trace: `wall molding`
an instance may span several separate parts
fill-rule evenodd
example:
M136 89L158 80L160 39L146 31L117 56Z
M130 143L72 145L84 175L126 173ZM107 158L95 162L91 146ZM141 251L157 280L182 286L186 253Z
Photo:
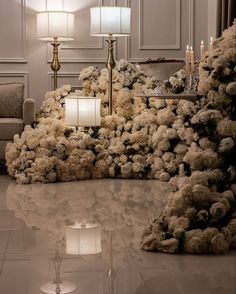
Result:
M106 54L104 57L100 58L91 58L87 57L87 58L74 57L68 58L64 57L60 57L60 51L59 53L59 60L61 64L64 63L105 63L107 59L106 56ZM51 50L52 52L52 48L50 44L47 47L47 54L48 58L47 63L51 63L52 62L52 58L49 57L49 51ZM91 50L96 48L82 48L78 50L83 50L83 49L87 50ZM116 46L114 46L114 55L116 59ZM65 50L72 50L73 49L69 48ZM96 49L97 50L102 50L100 49ZM63 49L64 51L65 49L65 48ZM49 47L49 46L50 46L50 50ZM76 48L75 50L77 50Z
M106 63L107 59L107 50L104 50L104 46L102 46L102 49L97 49L95 50L100 50L104 51L104 57L98 58L97 57L93 58L85 58L75 57L77 58L72 57L70 58L60 57L60 50L59 53L59 60L61 64L64 63ZM53 52L52 51L52 46L49 44L47 44L46 49L48 58L47 63L51 63L52 62L52 58L49 58L49 51ZM117 42L115 42L114 45L114 57L116 60L117 56ZM94 48L82 48L77 50L84 50L82 49L89 50L94 50L96 49ZM72 50L73 49L69 48L65 50ZM116 38L115 38L116 40L118 39ZM65 49L65 48L63 49L64 51ZM103 42L104 44L104 41ZM78 54L79 56L79 53Z
M82 46L80 45L68 45L62 44L61 50L91 50L104 49L104 43L102 39L102 37L97 37L99 41L98 45L86 45L86 44Z
M73 57L71 58L60 58L59 56L59 60L61 64L64 63L105 63L107 59L106 56L103 58L76 58L78 57L74 58ZM116 53L115 55L116 50L114 50L114 55L116 59ZM52 59L48 60L48 63L51 63Z
M95 58L87 57L59 57L60 62L63 63L105 63L106 61L106 52L103 37L96 37L98 40L98 44L93 44L91 45L87 44L81 45L77 44L69 45L69 43L62 43L60 50L62 52L68 52L72 49L77 56L81 55L79 54L80 51L84 52L85 50L90 51L94 51L94 55L96 56L96 51L105 52L104 57L93 57ZM52 57L50 57L50 50L52 51L51 47L50 49L50 43L49 45L48 43L47 48L48 63L51 63L52 59ZM100 6L104 5L104 0L97 0L98 2L98 6ZM111 0L111 5L115 5L116 0ZM116 44L114 47L114 54L116 58Z
M61 78L77 78L77 81L80 74L80 72L58 72L57 77L58 75L58 81ZM51 91L53 90L53 79L54 75L53 72L49 72L47 73L48 75L48 90ZM79 82L79 80L77 85L71 85L72 88L78 88L80 87Z
M125 37L126 41L125 39L125 46L126 48L125 52L125 56L126 60L128 60L130 62L138 62L144 59L142 58L135 58L131 57L131 36L129 37ZM125 0L125 5L129 7L131 7L131 0ZM131 25L131 30L132 28L132 23Z
M22 23L21 28L22 38L21 42L22 52L22 57L1 57L0 55L0 63L27 63L28 59L27 33L27 0L21 0L21 9L20 7L21 13Z
M175 44L169 45L164 44L162 45L145 45L143 42L143 10L144 12L143 5L144 4L143 1L145 0L139 0L138 4L139 10L139 28L138 35L139 45L138 49L141 50L165 50L176 49L180 49L180 45L181 25L181 5L180 0L175 0L176 8L176 25L175 23L176 30L175 32L176 36L176 40Z
M81 45L77 44L73 45L65 44L62 43L60 50L61 52L65 51L74 50L74 53L75 51L77 56L81 55L80 54L79 52L80 50L84 51L86 50L90 51L94 51L94 55L96 55L96 51L104 52L104 57L96 57L92 58L88 57L61 57L59 56L60 63L105 63L107 59L107 52L105 44L103 37L97 37L99 41L98 45ZM47 46L47 62L51 64L52 58L49 52L52 51L51 45L49 43ZM117 41L114 46L114 54L115 60L117 57ZM101 6L105 4L104 0L98 0L98 6ZM116 0L110 0L111 4L112 5L116 5ZM60 51L59 54L60 56Z
M189 0L189 13L188 17L189 35L189 39L193 45L194 35L194 0ZM140 62L147 60L148 57L136 57L132 56L131 47L131 37L126 37L125 48L126 46L125 53L125 57L128 61L133 63ZM125 5L129 6L129 8L131 4L131 0L125 0ZM180 9L181 7L181 0L180 1ZM151 49L147 49L145 50L149 50ZM181 48L181 43L180 46Z
M82 46L78 44L71 45L66 45L62 44L61 50L82 50L86 49L91 50L102 49L104 48L104 44L103 39L102 37L97 37L99 43L97 44L99 45L90 45L86 44ZM98 0L98 6L103 6L104 4L104 0ZM63 6L64 4L64 0L63 1Z
M15 71L17 72L9 71L1 71L0 74L0 80L1 82L1 77L4 78L10 78L9 83L12 82L16 82L16 80L12 78L23 78L23 83L25 84L24 97L27 98L29 97L29 79L28 72L24 71Z

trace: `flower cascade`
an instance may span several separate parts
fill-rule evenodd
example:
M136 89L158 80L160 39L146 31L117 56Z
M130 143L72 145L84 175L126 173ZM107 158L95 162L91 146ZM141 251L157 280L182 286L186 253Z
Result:
M203 252L224 253L231 247L236 246L236 199L236 170L234 158L236 157L236 107L235 103L236 89L236 33L235 24L224 32L221 38L216 40L211 51L207 53L199 68L199 85L198 90L201 97L196 102L176 99L166 100L138 97L140 92L150 95L155 87L155 81L139 72L133 65L123 60L119 61L114 72L114 90L113 97L116 114L107 117L107 69L100 71L94 67L89 67L81 72L80 78L83 82L82 95L100 96L102 100L102 126L91 133L80 132L68 127L63 123L64 107L64 98L71 92L70 85L46 94L37 123L33 126L26 126L21 136L15 134L14 141L6 146L6 158L9 174L15 177L19 183L25 184L39 182L45 183L49 182L79 180L93 178L135 178L156 179L170 182L173 192L163 213L145 230L140 248L168 252L179 252L198 253Z
M218 254L227 252L230 247L236 248L236 168L235 164L236 152L235 144L236 138L236 21L233 26L224 31L222 37L213 42L213 48L210 52L206 53L205 60L200 63L199 70L200 77L198 91L203 96L200 100L201 106L197 111L189 112L189 119L184 121L192 128L177 128L183 142L176 144L175 152L182 154L183 165L178 174L169 180L173 191L173 196L169 198L168 202L162 214L144 231L141 244L141 248L145 250L173 253L182 251L188 253L213 253ZM183 133L188 132L187 136Z

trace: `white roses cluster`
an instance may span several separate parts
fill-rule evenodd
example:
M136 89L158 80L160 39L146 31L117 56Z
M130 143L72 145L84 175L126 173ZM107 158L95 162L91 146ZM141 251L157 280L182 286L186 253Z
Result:
M236 39L236 21L233 26L224 32L222 38L215 41L212 52L207 53L205 60L200 63L199 73L200 71L199 92L204 95L194 107L189 106L187 102L184 106L181 101L178 105L179 120L176 124L178 136L183 140L175 146L175 153L180 155L183 163L179 169L179 175L170 178L170 184L174 193L167 204L161 218L157 219L145 230L142 239L141 247L146 250L155 250L172 253L182 250L187 253L212 253L219 254L227 252L230 247L236 248L236 167L233 159L236 155L235 143L236 139L236 117L234 95L236 87L236 57L235 53ZM189 120L183 119L184 113L189 116Z
M171 92L176 93L182 92L184 89L186 85L187 77L185 70L182 69L177 72L177 73L170 77L168 81L169 83L168 85L167 83L167 88L169 87L171 91Z
M113 106L116 113L120 116L127 118L131 118L134 113L137 114L147 107L145 103L142 99L137 98L134 99L135 95L142 93L147 94L151 93L153 88L155 87L154 80L141 74L139 70L135 66L123 59L119 60L121 61L116 62L116 67L113 71ZM97 68L92 66L83 70L82 69L79 79L83 81L83 95L88 96L96 96L101 98L102 102L102 108L101 112L103 116L108 115L108 95L107 91L108 87L108 70L105 68L99 72Z

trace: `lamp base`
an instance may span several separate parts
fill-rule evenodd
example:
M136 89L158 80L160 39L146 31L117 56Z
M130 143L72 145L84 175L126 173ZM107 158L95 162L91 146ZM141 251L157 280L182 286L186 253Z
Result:
M60 283L60 294L66 294L73 293L73 292L76 288L76 286L72 283L66 281L62 281L62 283ZM51 281L44 284L40 287L41 292L48 294L56 294L56 284L53 282Z

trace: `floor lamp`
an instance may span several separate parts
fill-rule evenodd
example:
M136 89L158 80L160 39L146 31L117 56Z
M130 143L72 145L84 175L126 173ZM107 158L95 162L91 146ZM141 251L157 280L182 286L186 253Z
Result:
M54 74L54 91L57 87L57 73L60 69L60 63L58 57L58 49L60 42L69 41L73 40L74 22L74 16L72 13L63 11L47 11L43 12L39 12L37 15L37 35L39 40L50 42L53 47L53 58L51 64L51 68Z
M131 8L127 7L107 6L96 7L90 8L91 26L91 36L108 37L107 44L108 42L108 54L106 66L108 70L109 76L109 82L108 80L109 86L108 96L109 102L109 115L111 115L113 110L112 105L112 72L116 64L114 59L113 50L113 46L115 41L112 37L130 36L130 30L131 24L130 26L131 16Z

